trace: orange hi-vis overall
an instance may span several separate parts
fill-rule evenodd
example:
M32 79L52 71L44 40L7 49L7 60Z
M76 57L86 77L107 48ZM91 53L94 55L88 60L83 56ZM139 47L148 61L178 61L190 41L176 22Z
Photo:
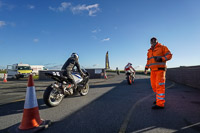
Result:
M151 85L153 90L156 95L156 105L162 107L164 107L165 101L165 77L166 71L165 71L167 66L166 65L166 61L170 60L172 58L172 54L171 53L167 47L159 43L157 43L154 48L152 47L148 50L147 57L147 63L145 69L151 68L151 77L150 75ZM162 58L162 62L156 62L155 58L158 57Z

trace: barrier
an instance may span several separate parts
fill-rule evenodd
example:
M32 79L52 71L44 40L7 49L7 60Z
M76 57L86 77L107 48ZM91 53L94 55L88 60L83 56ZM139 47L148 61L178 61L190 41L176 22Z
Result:
M200 66L191 66L187 67L181 66L182 67L174 68L168 68L166 74L166 78L175 82L190 86L196 88L200 89Z

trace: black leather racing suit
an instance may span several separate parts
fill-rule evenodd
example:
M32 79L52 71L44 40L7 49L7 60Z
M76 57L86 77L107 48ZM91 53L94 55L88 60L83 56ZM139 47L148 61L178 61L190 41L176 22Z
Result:
M65 63L62 68L61 70L63 71L63 76L66 76L72 83L73 85L74 83L74 91L77 87L77 85L72 75L72 71L75 66L76 66L78 70L81 75L84 75L81 69L80 70L80 66L79 63L77 59L73 57L70 57Z

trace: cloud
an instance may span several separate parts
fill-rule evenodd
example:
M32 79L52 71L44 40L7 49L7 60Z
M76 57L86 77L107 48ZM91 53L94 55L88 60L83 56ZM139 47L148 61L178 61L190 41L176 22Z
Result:
M0 28L6 26L6 25L9 26L15 27L17 25L13 22L10 22L0 21Z
M32 40L36 43L39 42L39 39L36 38Z
M96 29L91 31L92 33L96 33L101 31L101 29Z
M100 67L100 65L98 64L94 64L93 67Z
M97 31L98 30L93 30L92 33L96 33Z
M56 8L49 6L49 9L53 11L62 12L66 10L67 8L71 6L71 3L67 2L62 2L59 7Z
M103 42L108 41L110 41L110 38L106 38L102 40Z
M6 26L6 22L4 21L0 21L0 28Z
M84 5L78 5L74 7L71 8L72 12L75 14L80 13L84 11L88 11L88 15L91 16L97 16L95 15L100 9L99 8L99 4L88 5L82 4Z
M89 16L96 16L96 13L100 10L99 8L99 4L87 5L83 4L83 5L72 6L72 4L68 2L62 2L59 7L55 7L49 6L49 10L55 11L58 12L63 12L69 8L72 12L73 14L77 14L81 13L85 11L87 11Z
M36 7L33 5L28 5L27 7L30 9L34 9Z
M61 69L63 65L59 64L61 65L57 65L50 67L46 67L50 70L60 70Z
M139 65L134 68L137 70L144 70L145 66L141 65Z
M44 66L51 66L57 64L55 63L46 63L48 64L44 64Z

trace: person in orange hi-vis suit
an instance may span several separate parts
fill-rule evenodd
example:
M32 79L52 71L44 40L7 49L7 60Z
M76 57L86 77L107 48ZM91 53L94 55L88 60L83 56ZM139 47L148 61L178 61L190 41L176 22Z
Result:
M159 43L155 37L154 37L150 39L151 47L148 51L147 56L147 63L145 67L145 74L147 74L147 71L150 67L151 71L151 75L150 77L151 85L153 90L156 95L156 101L153 103L156 105L152 106L152 109L164 109L165 99L165 77L167 65L166 67L166 61L170 60L172 57L172 55L168 48L160 43Z

